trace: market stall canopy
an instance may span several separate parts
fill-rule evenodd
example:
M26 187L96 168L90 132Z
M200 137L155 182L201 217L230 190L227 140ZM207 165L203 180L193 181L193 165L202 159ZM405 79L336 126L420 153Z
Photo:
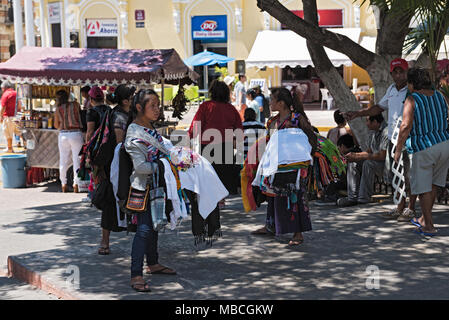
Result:
M117 85L123 83L134 85L148 85L152 83L159 83L165 78L165 83L176 84L181 80L188 84L196 81L200 76L185 64L174 49L135 49L131 50L125 49L97 49L24 47L7 62L0 63L0 80L7 79L15 83L41 85Z
M263 31L259 31L255 41L246 62L246 67L256 67L260 68L267 67L278 67L283 68L287 66L294 67L299 66L303 67L314 66L306 45L306 39L300 36L294 32L289 30L274 31L270 30ZM343 65L348 66L352 66L352 61L346 55L330 49L324 48L327 54L334 66L338 66ZM361 30L360 28L327 28L327 30L346 36L358 44Z
M228 63L229 62L234 60L236 59L232 58L212 52L208 51L203 51L188 58L184 60L184 64L191 66L207 66L211 65Z

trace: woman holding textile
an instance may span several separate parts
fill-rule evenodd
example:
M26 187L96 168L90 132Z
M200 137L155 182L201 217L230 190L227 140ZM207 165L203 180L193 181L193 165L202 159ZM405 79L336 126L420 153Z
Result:
M288 245L300 245L304 240L302 233L312 229L306 195L306 191L308 172L310 161L303 161L284 166L280 166L271 183L268 181L267 177L262 177L262 182L260 186L263 191L267 196L268 205L266 226L253 232L253 234L264 234L275 233L276 235L288 233L293 233L293 237ZM272 111L278 111L277 115L269 119L267 123L267 139L277 131L289 128L300 128L306 136L312 154L317 147L317 138L305 113L299 98L296 92L292 95L288 89L284 88L272 88L271 93L270 106ZM283 146L278 146L279 150L282 150ZM299 183L295 185L298 177Z
M158 95L152 90L140 90L134 97L131 112L132 110L134 120L128 127L125 140L125 149L132 159L133 165L133 170L130 180L132 187L139 190L145 191L147 184L147 177L158 170L157 160L162 156L162 152L148 142L155 139L162 144L163 142L161 135L154 129L153 123L159 118L160 112L160 101ZM176 275L175 271L158 263L158 257L157 247L158 237L158 232L153 229L152 219L149 205L146 213L137 214L137 231L135 235L132 247L131 260L131 286L137 291L142 292L146 292L150 291L149 284L143 280L143 268L144 256L146 255L148 270L150 274L156 273L170 275Z

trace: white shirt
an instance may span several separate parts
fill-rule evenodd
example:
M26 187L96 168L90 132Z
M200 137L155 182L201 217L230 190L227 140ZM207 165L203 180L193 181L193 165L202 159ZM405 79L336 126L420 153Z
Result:
M244 83L243 84L240 80L239 82L237 82L234 88L235 100L236 107L237 106L239 106L243 104L246 104L246 91Z
M387 90L387 91L383 98L379 101L378 105L383 109L388 111L388 138L391 142L395 124L398 118L402 116L403 112L403 106L406 96L408 88L407 85L398 91L395 84L392 84Z

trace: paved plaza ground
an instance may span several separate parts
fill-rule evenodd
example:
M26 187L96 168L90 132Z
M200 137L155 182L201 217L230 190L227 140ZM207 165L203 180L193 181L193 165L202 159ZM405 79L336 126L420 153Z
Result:
M151 280L152 293L135 293L129 286L131 245L134 234L116 233L111 234L111 256L98 256L97 251L100 240L100 211L80 201L86 194L61 193L59 184L55 181L30 188L18 189L5 189L0 186L0 293L0 299L164 299L240 299L449 299L449 205L436 204L434 218L440 235L429 240L412 232L414 228L410 223L386 220L380 215L393 206L391 200L348 208L318 207L311 201L312 232L305 233L305 243L293 248L287 245L290 235L280 238L265 236L251 236L250 232L264 224L266 203L256 212L244 213L240 197L231 197L221 215L224 236L208 248L195 248L191 231L191 220L184 221L177 232L170 231L160 234L159 243L160 262L176 269L179 275L173 276L154 275L145 277ZM310 109L306 111L315 127L333 127L332 111ZM196 108L192 108L179 125L189 125ZM76 285L74 279L79 279L79 289ZM8 272L16 278L7 278Z
M267 236L251 236L250 232L264 223L266 205L262 206L257 212L245 213L239 196L231 197L221 216L223 235L212 247L195 249L189 220L184 222L177 233L169 230L159 236L160 262L177 270L177 276L154 275L145 277L151 280L152 293L135 293L129 286L131 245L133 234L113 233L111 237L111 255L102 257L96 253L100 239L100 212L79 201L86 194L60 193L58 184L54 182L37 187L24 189L3 189L0 193L0 240L0 269L5 274L9 268L17 276L53 293L52 298L75 299L243 299L449 299L449 262L447 258L449 247L449 214L447 205L435 205L435 221L439 236L428 240L414 233L412 225L406 222L385 221L380 214L392 206L390 201L348 208L318 207L311 202L312 231L305 234L305 243L293 248L286 245L290 235L280 239ZM11 284L0 280L0 297L9 298L4 288L11 288ZM79 273L79 289L70 280Z

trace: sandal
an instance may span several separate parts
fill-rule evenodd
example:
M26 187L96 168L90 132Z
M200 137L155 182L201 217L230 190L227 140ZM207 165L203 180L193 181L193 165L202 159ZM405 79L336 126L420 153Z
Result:
M302 244L304 241L304 239L293 238L293 240L292 238L288 244L290 246L294 246Z
M265 235L270 234L266 227L263 227L261 228L251 232L252 235Z
M152 272L150 268L148 266L146 274L154 274L171 275L175 275L177 274L175 270L173 270L167 267L162 267L161 269Z
M131 282L131 286L135 291L140 292L151 292L151 290L148 282L144 282L143 279L135 282Z
M110 250L109 247L100 247L98 251L98 254L101 255L108 255L110 254Z

